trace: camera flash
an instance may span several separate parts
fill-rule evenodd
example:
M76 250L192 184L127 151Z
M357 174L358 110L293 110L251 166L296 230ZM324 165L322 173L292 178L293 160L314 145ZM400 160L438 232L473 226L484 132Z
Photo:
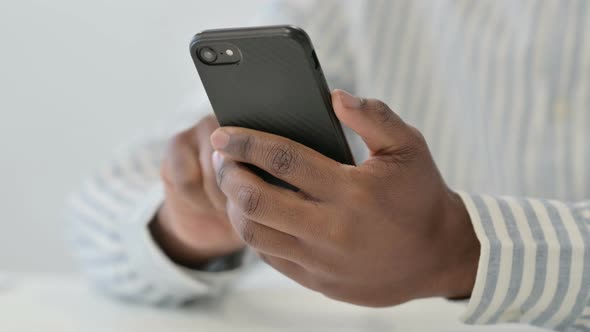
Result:
M228 56L233 56L234 52L230 49L228 49L227 48L226 53Z

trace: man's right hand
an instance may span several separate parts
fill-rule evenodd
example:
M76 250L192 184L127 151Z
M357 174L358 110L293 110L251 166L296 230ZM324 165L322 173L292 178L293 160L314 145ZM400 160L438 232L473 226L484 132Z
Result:
M162 162L161 175L165 189L165 200L150 228L155 240L173 261L186 266L193 266L204 263L213 258L229 254L244 248L244 244L233 228L226 213L226 198L218 187L212 161L213 150L210 144L210 135L219 125L213 115L204 118L195 126L174 136L171 140Z

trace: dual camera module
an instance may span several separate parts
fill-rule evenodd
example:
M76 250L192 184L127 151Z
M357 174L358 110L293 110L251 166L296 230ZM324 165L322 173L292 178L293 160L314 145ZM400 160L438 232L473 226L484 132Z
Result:
M209 65L234 64L240 62L241 58L241 53L238 48L234 45L230 44L217 44L213 45L209 45L200 47L197 51L197 55L202 62Z

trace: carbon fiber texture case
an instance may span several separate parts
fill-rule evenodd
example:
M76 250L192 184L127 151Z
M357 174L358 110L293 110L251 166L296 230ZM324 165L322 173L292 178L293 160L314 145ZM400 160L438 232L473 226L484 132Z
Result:
M211 104L221 126L237 126L254 129L283 136L307 146L341 163L354 164L353 158L339 122L332 109L330 93L309 37L302 29L291 26L271 26L264 27L212 30L206 30L196 35L191 42L190 49L192 57ZM238 63L217 65L204 63L199 56L199 52L205 47L217 44L232 44L239 50L241 59Z

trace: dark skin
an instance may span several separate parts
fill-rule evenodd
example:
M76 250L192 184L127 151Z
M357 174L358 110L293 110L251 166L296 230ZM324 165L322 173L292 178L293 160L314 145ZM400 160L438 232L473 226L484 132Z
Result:
M215 186L211 181L211 171L200 166L199 191L183 185L171 187L170 174L191 174L186 165L162 171L169 194L156 222L156 234L166 252L181 263L193 263L241 249L244 244L255 250L264 261L288 277L306 287L322 293L331 298L360 305L379 307L396 305L413 299L438 296L456 298L469 296L474 285L479 255L479 244L464 205L457 195L446 186L419 131L407 124L383 103L373 99L362 99L338 90L332 94L334 109L339 119L362 138L371 152L369 159L357 166L340 164L300 144L279 136L243 128L227 127L215 129L210 138ZM253 164L300 189L296 192L268 184L244 167L242 163ZM193 203L204 196L209 197L209 209L203 202L180 220L178 201ZM177 160L183 149L174 148L167 160ZM205 143L198 139L199 152L210 155ZM199 234L203 239L209 231L211 241L201 242L190 234ZM225 233L226 225L231 223L233 232ZM178 196L174 188L181 188L185 194ZM203 156L201 165L209 162Z

